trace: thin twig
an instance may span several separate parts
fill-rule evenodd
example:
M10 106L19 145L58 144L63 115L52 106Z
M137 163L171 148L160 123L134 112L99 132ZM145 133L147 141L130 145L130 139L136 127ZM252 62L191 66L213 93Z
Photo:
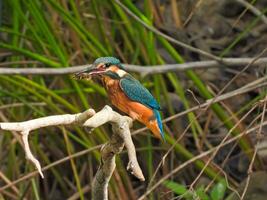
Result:
M235 128L236 129L243 120L247 118L250 113L258 106L256 105L254 106L239 120L229 131L224 138L216 148L212 155L210 156L208 160L205 164L203 168L201 170L197 177L195 179L190 186L190 187L193 191L194 184L195 185L207 167L210 163L215 157L217 153L218 153L222 146L225 142L230 137L232 132L233 132Z
M264 55L264 54L267 50L267 48L264 49L254 58L240 71L228 82L227 83L218 93L213 99L212 101L214 101L217 99L215 98L219 96L237 79L237 78L248 69L254 64L252 63L256 63L258 59L260 59L261 56ZM206 110L209 109L209 105L208 107L207 105ZM210 106L212 104L211 102Z
M40 62L39 61L31 60L33 61L29 60L23 60L21 61L13 61L0 63L0 66L15 65L19 65L34 64L40 64Z
M262 133L262 129L265 115L266 111L267 96L266 96L263 101L264 102L263 109L261 116L261 119L259 128L257 132L257 142L255 146L254 152L250 163L249 165L248 172L247 170L248 175L245 186L240 199L243 200L245 196L246 192L248 188L251 177L252 172L253 168L253 166L258 150L260 141L261 141L263 137Z
M30 103L30 102L26 104L24 103L16 103L8 104L0 106L0 110L12 108L16 107L20 107L28 105L33 106L44 106L48 105L44 102L34 102Z
M246 1L242 0L236 0L237 2L245 7L246 7L246 9L250 10L252 13L259 17L260 17L260 18L264 24L265 23L267 26L267 18L263 13L250 3Z
M8 177L4 176L6 175L4 174L0 171L0 177L5 183L10 184L11 182ZM12 189L14 193L19 194L19 191L17 187L13 186L10 188Z
M19 132L22 138L22 141L26 156L26 158L32 162L38 170L41 177L44 178L39 161L34 157L30 149L30 147L28 141L28 137L30 132L36 129L37 129L50 126L63 125L69 125L75 123L81 123L83 122L95 114L95 110L90 109L86 111L85 112L72 115L68 114L62 115L58 115L46 117L44 117L23 122L4 122L0 123L0 130L16 131Z
M217 147L215 147L202 153L188 160L174 169L169 173L163 177L155 184L140 197L139 198L138 200L142 200L153 191L166 180L170 177L178 172L190 164L202 158L207 156L215 151ZM256 130L261 126L263 127L267 125L267 121L264 121L261 125L257 125L252 128L248 129L236 136L231 138L223 143L221 146L222 147L231 143L239 139L244 136L254 132Z
M160 74L170 72L182 72L188 70L206 69L213 68L238 67L244 65L257 66L262 66L267 63L267 57L257 58L255 62L255 58L251 58L245 57L247 58L224 58L222 63L215 61L211 60L205 61L200 61L190 62L179 64L152 65L144 66L127 64L123 64L125 69L130 72L136 72L145 75ZM80 71L86 68L92 66L89 64L85 64L87 65L82 65L69 67L53 68L0 68L0 74L5 75L3 74L10 75L59 75L72 74Z
M187 26L187 25L192 18L197 9L198 9L203 1L204 0L197 0L199 1L195 4L194 5L190 13L187 18L183 24L184 27Z

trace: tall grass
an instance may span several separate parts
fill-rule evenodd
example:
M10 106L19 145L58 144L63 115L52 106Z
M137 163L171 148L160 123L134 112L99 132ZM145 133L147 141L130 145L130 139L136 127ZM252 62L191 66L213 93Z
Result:
M85 1L63 0L59 1L51 0L44 1L36 0L26 1L10 0L3 3L3 20L0 29L0 44L1 52L11 52L10 56L0 57L2 62L15 61L36 60L39 64L14 64L10 67L39 67L52 68L67 67L94 62L97 57L110 55L119 57L123 62L146 65L164 64L169 61L164 59L158 48L159 44L166 53L178 63L184 63L187 58L180 54L173 44L148 30L142 25L127 15L119 5L112 1ZM72 80L72 76L6 76L0 75L0 106L8 104L12 106L8 109L0 109L0 121L21 121L50 115L66 113L76 113L91 107L97 110L109 103L104 89L92 82ZM41 180L36 176L30 180L24 181L5 191L10 193L15 190L20 191L15 195L19 199L57 199L65 199L77 193L80 199L89 199L91 194L84 190L90 184L99 164L100 155L97 150L88 154L52 168L45 173L45 179ZM203 124L200 119L202 115L190 112L183 121L191 125L188 134L192 134L193 148L189 149L184 137L181 142L175 142L182 132L171 128L176 122L166 125L164 130L167 136L167 142L163 143L151 137L150 133L140 134L134 138L138 153L138 157L147 180L151 179L159 162L167 149L174 145L172 156L165 157L165 162L156 179L170 172L177 165L212 147L207 141L203 147L199 147L205 134ZM111 133L111 128L107 125L92 131L92 135L79 127L55 128L49 128L36 131L31 134L31 147L44 166L49 164L61 158L91 147L104 143L108 140ZM149 76L143 79L137 74L133 75L147 86L161 104L166 105L167 113L162 116L163 118L176 113L169 92L175 93L180 99L184 109L190 108L192 103L186 94L187 88L175 73L168 73L164 75ZM26 162L19 142L10 133L4 132L0 137L0 172L6 176L6 180L0 180L2 186L25 175L33 170L32 165ZM109 191L111 199L135 199L146 190L147 184L138 182L126 171L125 164L127 160L126 154L122 154L117 160L117 168L112 178ZM233 136L242 133L241 125L233 129L241 115L251 107L252 103L261 98L262 94L244 106L234 115L218 103L211 104L211 109L213 113L226 129L230 130ZM204 168L207 158L196 160L190 168L183 170L196 176L203 169L207 178L214 179L219 183L225 183L225 178L214 162ZM150 0L145 0L142 8L137 7L131 0L121 1L136 15L148 25L153 26L154 21L155 3ZM211 99L213 95L208 86L194 71L187 71L185 74L202 100ZM171 187L179 181L194 180L181 172L181 177L175 175L171 181L161 186L160 191L165 192L170 188L175 195L180 192ZM221 56L225 56L258 21L256 17L240 35L222 52ZM242 137L238 143L243 152L251 158L252 143L248 137ZM154 192L150 194L150 199L160 199L161 192ZM228 176L229 186L236 186L236 181ZM13 103L23 102L22 106L12 107ZM32 104L32 102L45 102L42 106ZM256 168L261 168L259 159L255 164ZM210 190L212 195L216 189L216 185ZM134 129L141 128L140 124L136 123Z

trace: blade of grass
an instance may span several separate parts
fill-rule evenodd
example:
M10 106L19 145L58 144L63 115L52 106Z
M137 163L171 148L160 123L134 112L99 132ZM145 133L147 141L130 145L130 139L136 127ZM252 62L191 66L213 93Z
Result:
M33 59L41 62L50 66L55 67L61 67L61 64L57 62L50 59L48 59L45 57L39 54L31 52L31 51L11 45L1 42L0 43L0 47L6 49L19 53L20 53Z
M81 24L73 17L62 8L59 4L54 1L50 0L48 0L48 1L53 8L60 14L61 14L62 18L76 31L87 44L90 44L88 47L98 56L103 55L107 55L109 54L105 48L103 46L98 40L95 36L94 36L88 31L87 31L85 27ZM93 46L89 43L87 39L88 38L93 44Z
M74 176L78 190L79 194L81 200L84 200L84 197L80 181L79 176L78 174L76 165L73 158L71 159L70 160L71 165L73 172ZM73 149L72 145L69 140L66 132L65 128L62 128L62 130L64 138L66 145L67 150L69 157L72 153L72 149Z

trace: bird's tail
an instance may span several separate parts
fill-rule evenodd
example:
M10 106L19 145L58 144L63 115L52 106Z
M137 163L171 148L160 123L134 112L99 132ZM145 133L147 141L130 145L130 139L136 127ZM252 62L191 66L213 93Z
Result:
M159 111L154 109L153 111L157 122L157 126L158 126L161 137L165 142L165 135L164 137L163 127L160 114Z

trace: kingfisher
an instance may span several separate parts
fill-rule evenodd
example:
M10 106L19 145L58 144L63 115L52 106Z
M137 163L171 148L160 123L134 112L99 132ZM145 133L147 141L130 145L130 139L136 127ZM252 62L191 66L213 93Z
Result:
M161 109L159 104L149 91L137 80L133 76L126 72L120 60L114 57L101 57L96 59L92 65L84 70L75 74L76 79L85 79L87 80L95 77L102 82L102 84L107 92L109 98L112 104L116 107L121 111L129 116L134 120L137 120L148 127L152 131L153 135L157 138L165 140L164 135L160 112Z

